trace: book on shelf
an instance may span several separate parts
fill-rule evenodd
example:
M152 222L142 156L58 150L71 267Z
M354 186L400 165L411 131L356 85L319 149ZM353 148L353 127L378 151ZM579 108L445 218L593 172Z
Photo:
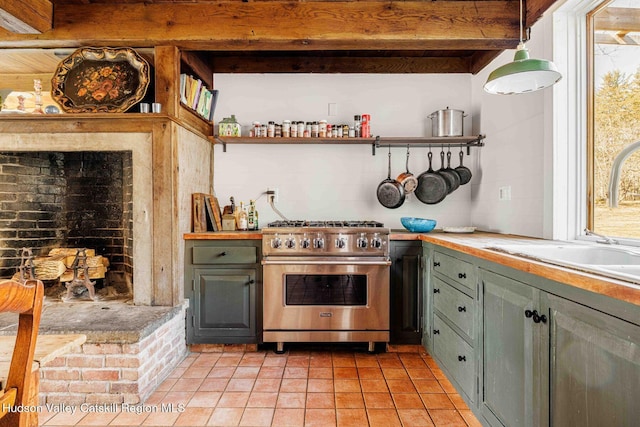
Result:
M212 121L213 115L213 110L215 107L215 101L217 97L217 90L209 90L201 80L186 74L180 74L180 97L181 103L188 107L206 120Z

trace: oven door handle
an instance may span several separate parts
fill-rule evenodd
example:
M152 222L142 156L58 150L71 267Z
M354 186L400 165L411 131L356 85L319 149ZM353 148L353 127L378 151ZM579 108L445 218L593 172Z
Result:
M356 261L352 260L313 260L271 260L267 259L261 261L262 265L352 265L385 266L391 266L391 260L360 260Z

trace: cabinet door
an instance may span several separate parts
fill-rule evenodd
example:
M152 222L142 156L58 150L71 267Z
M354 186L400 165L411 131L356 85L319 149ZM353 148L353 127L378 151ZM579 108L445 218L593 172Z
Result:
M481 367L480 410L491 425L512 427L545 425L540 419L539 379L540 375L540 338L545 329L543 324L533 322L531 318L525 317L525 310L538 309L539 291L530 286L485 270L480 269L483 338L482 343Z
M422 337L422 247L421 242L392 242L390 254L392 262L390 283L391 287L391 311L390 316L391 342L395 344L420 344Z
M640 417L640 327L595 310L550 294L543 294L543 303L549 307L550 351L549 355L551 424L555 426L573 426L588 427L603 426L630 427L639 425Z
M195 339L207 337L220 337L229 339L218 341L223 343L246 342L246 337L256 337L256 269L196 269L194 273L195 279L193 318L193 324ZM243 338L240 340L233 340L233 338Z

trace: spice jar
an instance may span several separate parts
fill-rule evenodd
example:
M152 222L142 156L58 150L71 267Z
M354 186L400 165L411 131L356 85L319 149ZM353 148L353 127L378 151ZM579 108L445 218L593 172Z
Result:
M270 121L268 122L267 133L267 137L273 138L275 135L275 123L274 121Z
M318 136L321 138L326 138L327 136L327 121L325 120L320 120L319 123L319 127Z
M291 131L291 121L289 120L284 120L282 126L282 137L290 137Z

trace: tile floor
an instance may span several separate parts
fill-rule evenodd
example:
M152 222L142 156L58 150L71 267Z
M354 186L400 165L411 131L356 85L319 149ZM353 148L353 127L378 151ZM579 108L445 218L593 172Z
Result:
M255 352L191 353L157 389L145 403L146 412L137 410L87 413L79 410L74 414L44 412L40 414L41 426L310 426L385 426L447 426L454 427L481 426L429 354L423 353L381 353L373 355L351 348L312 349L292 348L283 355L278 355L269 349ZM167 410L169 404L173 404L173 411Z

